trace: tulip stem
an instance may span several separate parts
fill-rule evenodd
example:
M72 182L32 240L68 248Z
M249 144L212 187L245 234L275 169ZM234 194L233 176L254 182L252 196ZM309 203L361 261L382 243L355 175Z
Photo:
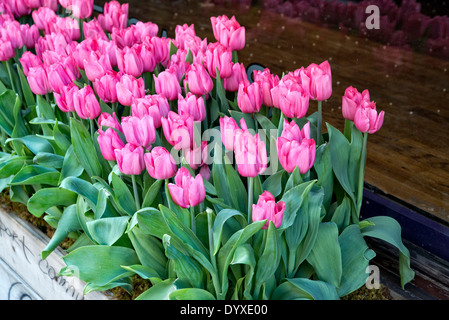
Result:
M13 91L18 94L18 92L15 87L14 80L12 74L11 65L11 61L9 60L7 61L5 61L5 63L9 77Z
M254 181L254 177L248 177L248 225L251 224L252 218L252 211L253 197Z
M191 229L194 234L196 234L196 228L195 215L195 211L193 206L190 206Z
M318 101L318 107L317 124L317 134L316 145L318 146L320 143L321 136L322 118L322 101Z
M136 210L140 210L140 201L138 191L135 175L131 175L133 187L135 203L136 207Z
M367 146L368 132L364 133L360 162L359 173L358 190L357 209L357 218L358 216L359 218L361 209L363 197L364 178L366 161Z
M90 125L90 131L92 140L94 140L94 123L93 119L89 119Z
M216 258L214 254L214 249L213 228L212 211L210 210L206 210L208 226L209 246L210 259L215 272L212 273L212 279L216 294L217 298L220 299L222 295L220 289L220 281L218 276L217 275L217 265Z

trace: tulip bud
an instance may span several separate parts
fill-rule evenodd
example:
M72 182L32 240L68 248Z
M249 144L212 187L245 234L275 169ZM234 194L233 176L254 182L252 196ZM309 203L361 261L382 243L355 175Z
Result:
M173 157L168 150L162 147L158 146L152 149L151 152L144 154L144 159L147 170L150 176L156 179L160 180L172 178L176 174L177 170L177 166Z
M121 5L118 1L113 0L105 3L103 13L98 15L98 20L103 29L109 33L111 33L113 28L125 29L127 27L129 4L127 3Z
M156 140L156 132L154 127L153 118L148 115L143 116L145 117L139 118L134 116L130 116L122 118L121 125L123 129L123 132L126 138L127 142L133 144L137 146L141 146L145 148L149 148Z
M358 130L363 133L367 132L371 134L375 133L382 127L384 119L384 111L382 111L378 114L376 109L376 105L374 102L370 102L365 100L363 100L357 109L354 116L354 123Z
M179 94L181 94L181 88L176 74L173 69L166 69L157 76L153 75L155 83L155 90L157 94L162 94L169 100L173 100L177 99Z
M121 149L115 149L114 153L116 158L118 167L121 173L128 175L140 175L145 168L144 157L144 149L140 146L136 146L132 144L128 143Z
M9 39L5 39L1 37L0 38L0 61L7 61L12 58L14 57L15 53L13 46L10 40Z
M355 87L350 86L345 90L345 94L342 98L342 113L344 118L353 121L355 113L357 108L363 100L370 101L370 98L368 90L364 90L361 94Z
M305 174L314 164L316 152L316 145L315 140L310 139L310 123L308 122L301 131L298 126L293 120L290 124L288 121L284 120L283 132L277 141L278 157L283 168L289 173L293 172L296 167L298 167L300 173Z
M187 208L196 206L203 202L205 198L205 189L203 180L202 176L198 174L194 179L189 172L185 167L181 167L176 174L174 179L176 184L170 183L169 182L168 187L169 191L174 203L178 205L183 208Z
M62 62L58 62L58 63L51 65L47 67L48 80L51 88L53 92L60 93L62 87L73 83L73 81L77 79L73 75L73 79L71 76L64 66Z
M120 81L116 85L117 96L118 100L122 105L127 106L132 106L132 100L138 98L143 98L145 95L144 79L140 78L137 79L131 75L125 74L121 76Z
M91 86L85 86L85 87L75 92L73 96L75 110L80 118L87 119L94 119L98 117L101 112L101 108L99 103L95 95Z
M208 94L213 88L213 83L211 78L209 74L205 68L202 64L193 63L188 69L185 76L184 84L187 93L187 86L189 91L196 95L201 96Z
M112 67L108 55L100 55L98 51L96 52L91 52L90 59L83 62L86 76L89 80L93 82L102 77L109 71L112 71Z
M42 62L39 57L38 57L30 51L25 51L27 52L24 52L19 60L22 66L23 71L25 76L27 76L30 68L42 65Z
M262 104L266 106L271 107L274 105L271 93L271 89L279 84L279 76L271 74L270 70L267 68L262 71L256 70L253 72L254 77L254 81L259 83L260 85L262 97Z
M62 87L60 92L59 94L55 92L54 93L55 102L62 112L71 112L75 111L75 107L73 97L74 99L74 94L79 90L77 86L73 83L66 86Z
M300 118L304 117L307 112L309 105L309 96L307 91L303 88L301 84L291 80L281 80L278 85L272 88L271 91L273 106L277 108L280 108L284 115L290 118Z
M227 78L223 79L223 85L226 91L233 92L238 91L240 82L241 83L243 83L248 81L248 79L245 67L244 67L243 63L234 63L232 67L232 75Z
M257 82L250 83L249 81L244 81L239 84L237 98L237 102L240 109L243 113L252 113L259 112L262 104L262 97L260 89L260 84Z
M84 19L88 18L92 15L94 4L94 0L71 0L71 3L68 9L72 11L72 15L77 19Z
M132 111L132 115L141 118L146 115L150 115L153 119L155 128L159 128L162 124L161 119L162 117L166 117L170 111L168 102L166 98L162 95L148 95L143 98L138 98L133 100L131 107Z
M234 144L236 132L236 130L240 130L240 129L235 120L231 117L226 116L219 119L220 125L221 136L222 142L227 150L232 151L234 150Z
M177 150L186 149L190 148L193 144L193 117L189 114L184 113L180 115L172 111L170 111L167 118L163 118L161 119L163 131L165 137L170 144Z
M281 226L285 209L285 202L281 201L280 200L277 204L274 197L269 191L264 191L259 197L257 204L253 204L252 209L252 218L253 222L264 220L268 220L261 229L267 229L271 220L276 228L278 228Z
M212 78L216 78L216 70L218 69L219 74L221 79L227 78L227 77L231 76L232 72L232 50L228 49L219 43L209 43L206 52L206 67L209 73Z
M234 150L237 167L240 175L247 177L254 177L264 172L267 167L268 160L267 159L267 153L265 143L261 141L258 133L254 136L246 129L236 131Z
M122 49L117 48L116 52L117 56L117 64L120 71L127 74L131 75L137 78L142 74L144 65L142 58L140 54L140 51L136 45L132 47L126 47Z
M307 67L307 68L302 70L301 75L301 82L303 83L308 83L308 86L310 97L316 100L321 101L328 99L332 93L332 80L331 69L328 61L323 61L320 65L312 64ZM306 84L303 87L307 88Z
M234 50L240 50L244 48L245 44L245 27L240 26L233 15L230 20L226 15L216 17L211 17L211 22L215 39L227 48Z
M116 161L115 149L121 149L125 147L125 145L115 130L109 127L105 132L101 129L98 130L98 136L97 140L100 147L101 152L104 158L109 161Z
M104 113L101 113L98 119L98 124L99 128L102 128L104 126L116 129L117 130L120 132L123 132L122 128L120 124L117 119L115 112L114 111L112 115L106 112L102 112Z
M51 90L51 89L48 79L47 73L43 65L38 65L40 66L31 67L28 72L27 79L29 85L32 92L37 95L44 95L52 91Z
M93 87L100 99L107 103L114 103L118 102L117 91L117 85L122 75L113 70L105 72L105 74L93 82Z
M198 97L193 94L189 92L184 99L183 95L179 95L178 102L178 109L180 114L184 113L188 113L192 116L194 121L203 121L206 117L206 111L203 97Z

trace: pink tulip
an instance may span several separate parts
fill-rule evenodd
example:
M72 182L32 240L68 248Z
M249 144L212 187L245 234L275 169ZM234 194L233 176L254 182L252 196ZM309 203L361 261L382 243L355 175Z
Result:
M223 79L223 85L226 91L233 92L238 91L240 82L241 83L243 83L248 81L248 79L245 67L244 67L243 63L234 63L232 66L232 75L227 78Z
M220 125L221 136L222 142L226 149L230 151L234 151L234 144L235 140L236 130L240 130L240 128L236 122L233 117L224 116L219 119Z
M116 129L118 131L123 133L123 130L120 123L118 121L115 113L114 111L112 115L106 112L102 112L104 113L101 113L98 119L98 124L99 128L102 128L104 126Z
M150 147L154 143L156 139L156 132L154 127L153 118L149 115L145 115L144 117L140 118L134 116L130 116L122 118L121 123L122 129L123 127L123 132L126 138L127 142L135 145L144 147L146 149Z
M237 102L240 109L243 113L252 113L259 112L262 104L262 96L260 88L260 84L257 82L250 83L249 81L244 81L239 84L237 98Z
M143 72L153 72L156 66L156 62L155 57L153 46L150 42L144 42L146 43L138 44L134 45L142 60L143 66Z
M201 175L202 176L204 180L208 181L210 177L211 172L210 168L207 164L203 164L200 168L199 175Z
M98 136L97 140L99 144L101 152L104 158L109 161L115 161L116 157L115 150L117 149L122 150L125 146L124 142L120 138L117 132L113 128L108 128L105 132L101 129L98 130Z
M285 170L290 173L293 172L296 167L298 167L300 173L305 174L314 164L316 152L316 145L315 140L310 139L310 123L308 122L301 131L298 125L293 121L289 124L287 120L284 120L283 131L277 142L278 155L280 163Z
M53 11L56 11L58 8L58 0L42 0L41 3L42 6L45 7L49 8Z
M24 0L15 0L13 1L9 1L10 8L12 12L16 18L30 14L31 9L29 8Z
M100 39L99 38L97 42L98 46L98 49L102 55L108 55L110 63L113 68L118 67L117 60L117 55L116 53L117 49L117 45L112 41L107 41Z
M152 37L157 36L159 29L158 25L149 21L147 22L138 21L131 27L133 27L135 36L139 43L140 43L147 37Z
M114 151L117 162L118 167L121 173L128 175L140 175L145 168L144 157L144 149L140 146L136 146L132 144L128 143L121 149L115 149Z
M162 180L172 178L176 174L177 170L177 166L173 157L168 150L160 146L152 148L151 152L144 154L144 159L147 171L151 177L158 180Z
M122 49L126 47L131 47L135 44L141 42L141 41L137 36L135 32L135 28L133 24L129 27L124 29L120 28L113 27L112 34L111 32L111 37L112 41L114 41L119 49Z
M211 78L209 74L205 68L202 64L192 63L194 64L190 65L186 73L185 78L184 85L186 89L186 92L189 91L196 95L201 96L208 94L213 88L213 83Z
M128 15L129 4L127 3L121 4L117 1L113 0L105 3L103 13L98 15L98 20L104 30L111 33L113 28L123 29L127 27Z
M178 49L176 53L172 55L171 54L170 60L169 60L167 65L167 69L172 69L176 75L178 82L182 81L181 80L184 76L190 65L190 63L186 60L187 54L187 50L179 49Z
M73 51L73 56L79 69L85 70L84 69L84 60L85 60L89 61L91 57L91 53L99 51L99 41L95 38L88 38L77 44L74 53Z
M364 90L361 94L355 87L350 86L345 90L345 94L342 98L342 113L344 118L353 121L355 113L357 108L363 100L370 101L370 98L368 90Z
M40 66L31 67L28 72L27 79L28 82L31 90L34 94L39 95L44 95L52 91L51 90L51 89L48 79L47 73L43 65L38 65Z
M277 75L273 75L267 67L263 71L255 70L253 74L254 78L254 81L259 83L260 85L262 96L262 104L266 106L271 107L274 105L271 93L271 89L279 84L279 78Z
M140 54L140 48L135 46L130 47L126 47L122 49L117 49L116 53L117 55L117 64L120 71L127 74L131 75L137 78L142 74L144 65L142 58Z
M71 78L71 73L67 72L67 71L62 62L59 62L54 64L47 67L48 80L51 88L53 92L60 93L62 87L63 87L72 83L76 79L73 75Z
M54 93L55 102L62 112L71 112L75 111L74 99L74 94L79 90L77 86L76 85L72 83L62 87L59 94L55 92Z
M23 44L28 48L26 49L30 49L34 48L40 36L39 31L36 25L34 25L30 26L26 24L21 24L20 27L22 35Z
M84 19L89 18L92 14L94 5L94 1L92 0L71 0L71 3L69 8L72 12L72 15L77 19Z
M138 98L144 98L145 94L144 80L141 78L135 79L137 78L127 74L121 75L120 81L116 84L117 96L119 102L124 106L132 106L132 100Z
M376 105L374 102L370 102L365 100L364 99L356 110L354 117L354 123L358 130L363 133L367 132L371 134L375 133L382 127L384 119L384 111L382 111L378 114L376 109Z
M26 6L27 6L31 9L37 9L42 6L41 0L24 0Z
M167 118L163 118L161 119L163 131L165 137L168 142L177 150L186 149L190 148L193 144L193 117L190 115L185 113L180 115L172 111L170 111Z
M59 3L63 8L68 9L69 9L70 5L71 7L72 1L73 0L58 0Z
M238 170L241 176L250 177L254 177L264 172L267 167L268 160L267 159L267 153L265 143L261 141L257 133L254 137L247 129L236 130L236 133L234 147L234 152Z
M184 149L183 151L183 155L185 159L191 168L195 170L199 167L200 167L207 163L209 154L208 151L207 145L207 141L202 141L200 145L200 146L192 148L193 149Z
M98 117L101 112L101 108L99 103L97 99L91 86L88 85L81 89L75 92L73 96L75 110L80 118L87 119L94 119Z
M57 16L55 12L49 8L45 7L41 7L38 9L33 11L32 13L32 17L35 24L38 28L38 29L46 31L44 32L46 33L50 33L51 23L56 21Z
M150 42L153 47L155 61L157 64L161 64L162 66L166 67L169 59L169 55L170 39L165 37L159 37L155 36L150 38L148 37L142 42Z
M176 184L170 183L169 182L168 187L169 191L174 203L178 205L183 208L195 207L204 201L205 197L205 189L203 180L202 176L198 174L195 178L191 176L190 172L185 167L181 167L176 174L174 179Z
M269 191L264 191L259 197L257 204L253 204L252 209L252 218L253 222L258 221L267 220L262 229L267 229L271 220L276 228L278 228L281 226L285 209L285 202L281 201L276 203L275 198Z
M92 38L101 39L107 41L109 40L100 23L98 19L95 18L88 22L84 21L83 24L83 30L85 38Z
M206 67L209 73L212 78L216 78L216 70L218 69L219 74L221 79L227 78L227 77L231 76L232 72L232 50L228 49L219 43L209 43L206 52L205 56L206 60Z
M310 65L301 72L301 81L308 84L308 90L311 98L320 101L324 100L329 99L332 93L332 80L331 69L328 61L326 60L319 65L313 64ZM307 89L307 84L302 85Z
M180 114L184 113L188 113L192 116L194 121L203 121L206 117L206 112L205 105L203 97L198 97L190 92L188 92L185 98L181 95L178 96L178 110Z
M278 85L272 88L271 91L273 106L277 108L280 108L284 115L290 118L299 118L304 117L307 112L309 105L309 96L306 90L299 84L291 80L281 80Z
M138 98L133 100L131 107L132 111L132 115L141 118L146 115L150 115L153 119L155 128L159 128L162 124L161 119L162 117L166 117L170 111L168 102L166 98L162 95L148 95L143 98Z
M181 88L175 72L173 69L166 69L157 76L153 74L154 79L155 83L155 90L157 94L162 94L169 100L173 100L177 99L179 94L181 94Z
M84 60L84 68L86 76L89 80L93 82L102 77L109 71L112 71L112 67L108 55L101 55L98 50L97 52L91 52L90 59L88 60Z
M12 58L14 57L15 53L12 43L7 39L2 38L4 37L0 37L0 61L7 61Z
M42 61L36 55L29 51L25 51L27 52L24 52L19 60L22 66L23 71L25 76L27 76L30 68L42 65Z
M245 27L240 26L233 15L230 20L226 15L216 17L211 17L211 21L214 35L216 40L218 41L227 48L229 48L232 50L240 50L244 48L245 44Z
M117 93L117 84L121 78L121 73L117 73L116 71L112 70L105 73L105 74L93 82L93 87L96 93L100 99L107 103L114 103L118 102Z

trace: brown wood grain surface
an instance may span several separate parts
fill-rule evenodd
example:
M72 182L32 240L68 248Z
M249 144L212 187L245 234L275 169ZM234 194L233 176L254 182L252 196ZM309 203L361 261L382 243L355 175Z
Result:
M129 17L144 21L151 21L167 31L169 37L174 37L175 25L194 24L198 36L214 41L209 17L224 14L235 17L246 29L246 47L239 52L239 60L247 66L251 63L258 63L270 68L272 72L280 75L286 71L291 71L314 62L330 61L333 78L333 96L323 104L323 120L342 130L344 121L341 112L341 98L346 88L352 85L360 90L369 89L372 100L376 101L378 110L384 110L386 114L382 129L368 138L368 154L365 181L385 192L444 220L449 222L449 129L449 61L399 48L386 46L379 43L348 35L338 30L324 28L264 10L256 6L230 5L218 5L203 1L180 0L172 1L143 0L139 1L129 1ZM308 113L316 112L316 104L312 102ZM95 4L103 7L104 1L95 0Z

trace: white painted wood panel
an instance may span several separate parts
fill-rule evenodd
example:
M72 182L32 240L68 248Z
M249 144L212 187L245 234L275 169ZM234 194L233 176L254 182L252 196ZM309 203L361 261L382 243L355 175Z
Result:
M66 265L61 258L65 253L59 247L43 261L40 254L45 247L49 240L47 236L30 224L22 220L13 214L0 209L0 299L16 299L71 300L92 299L99 300L109 299L109 296L100 292L92 292L83 296L84 282L75 277L58 276L59 271Z

